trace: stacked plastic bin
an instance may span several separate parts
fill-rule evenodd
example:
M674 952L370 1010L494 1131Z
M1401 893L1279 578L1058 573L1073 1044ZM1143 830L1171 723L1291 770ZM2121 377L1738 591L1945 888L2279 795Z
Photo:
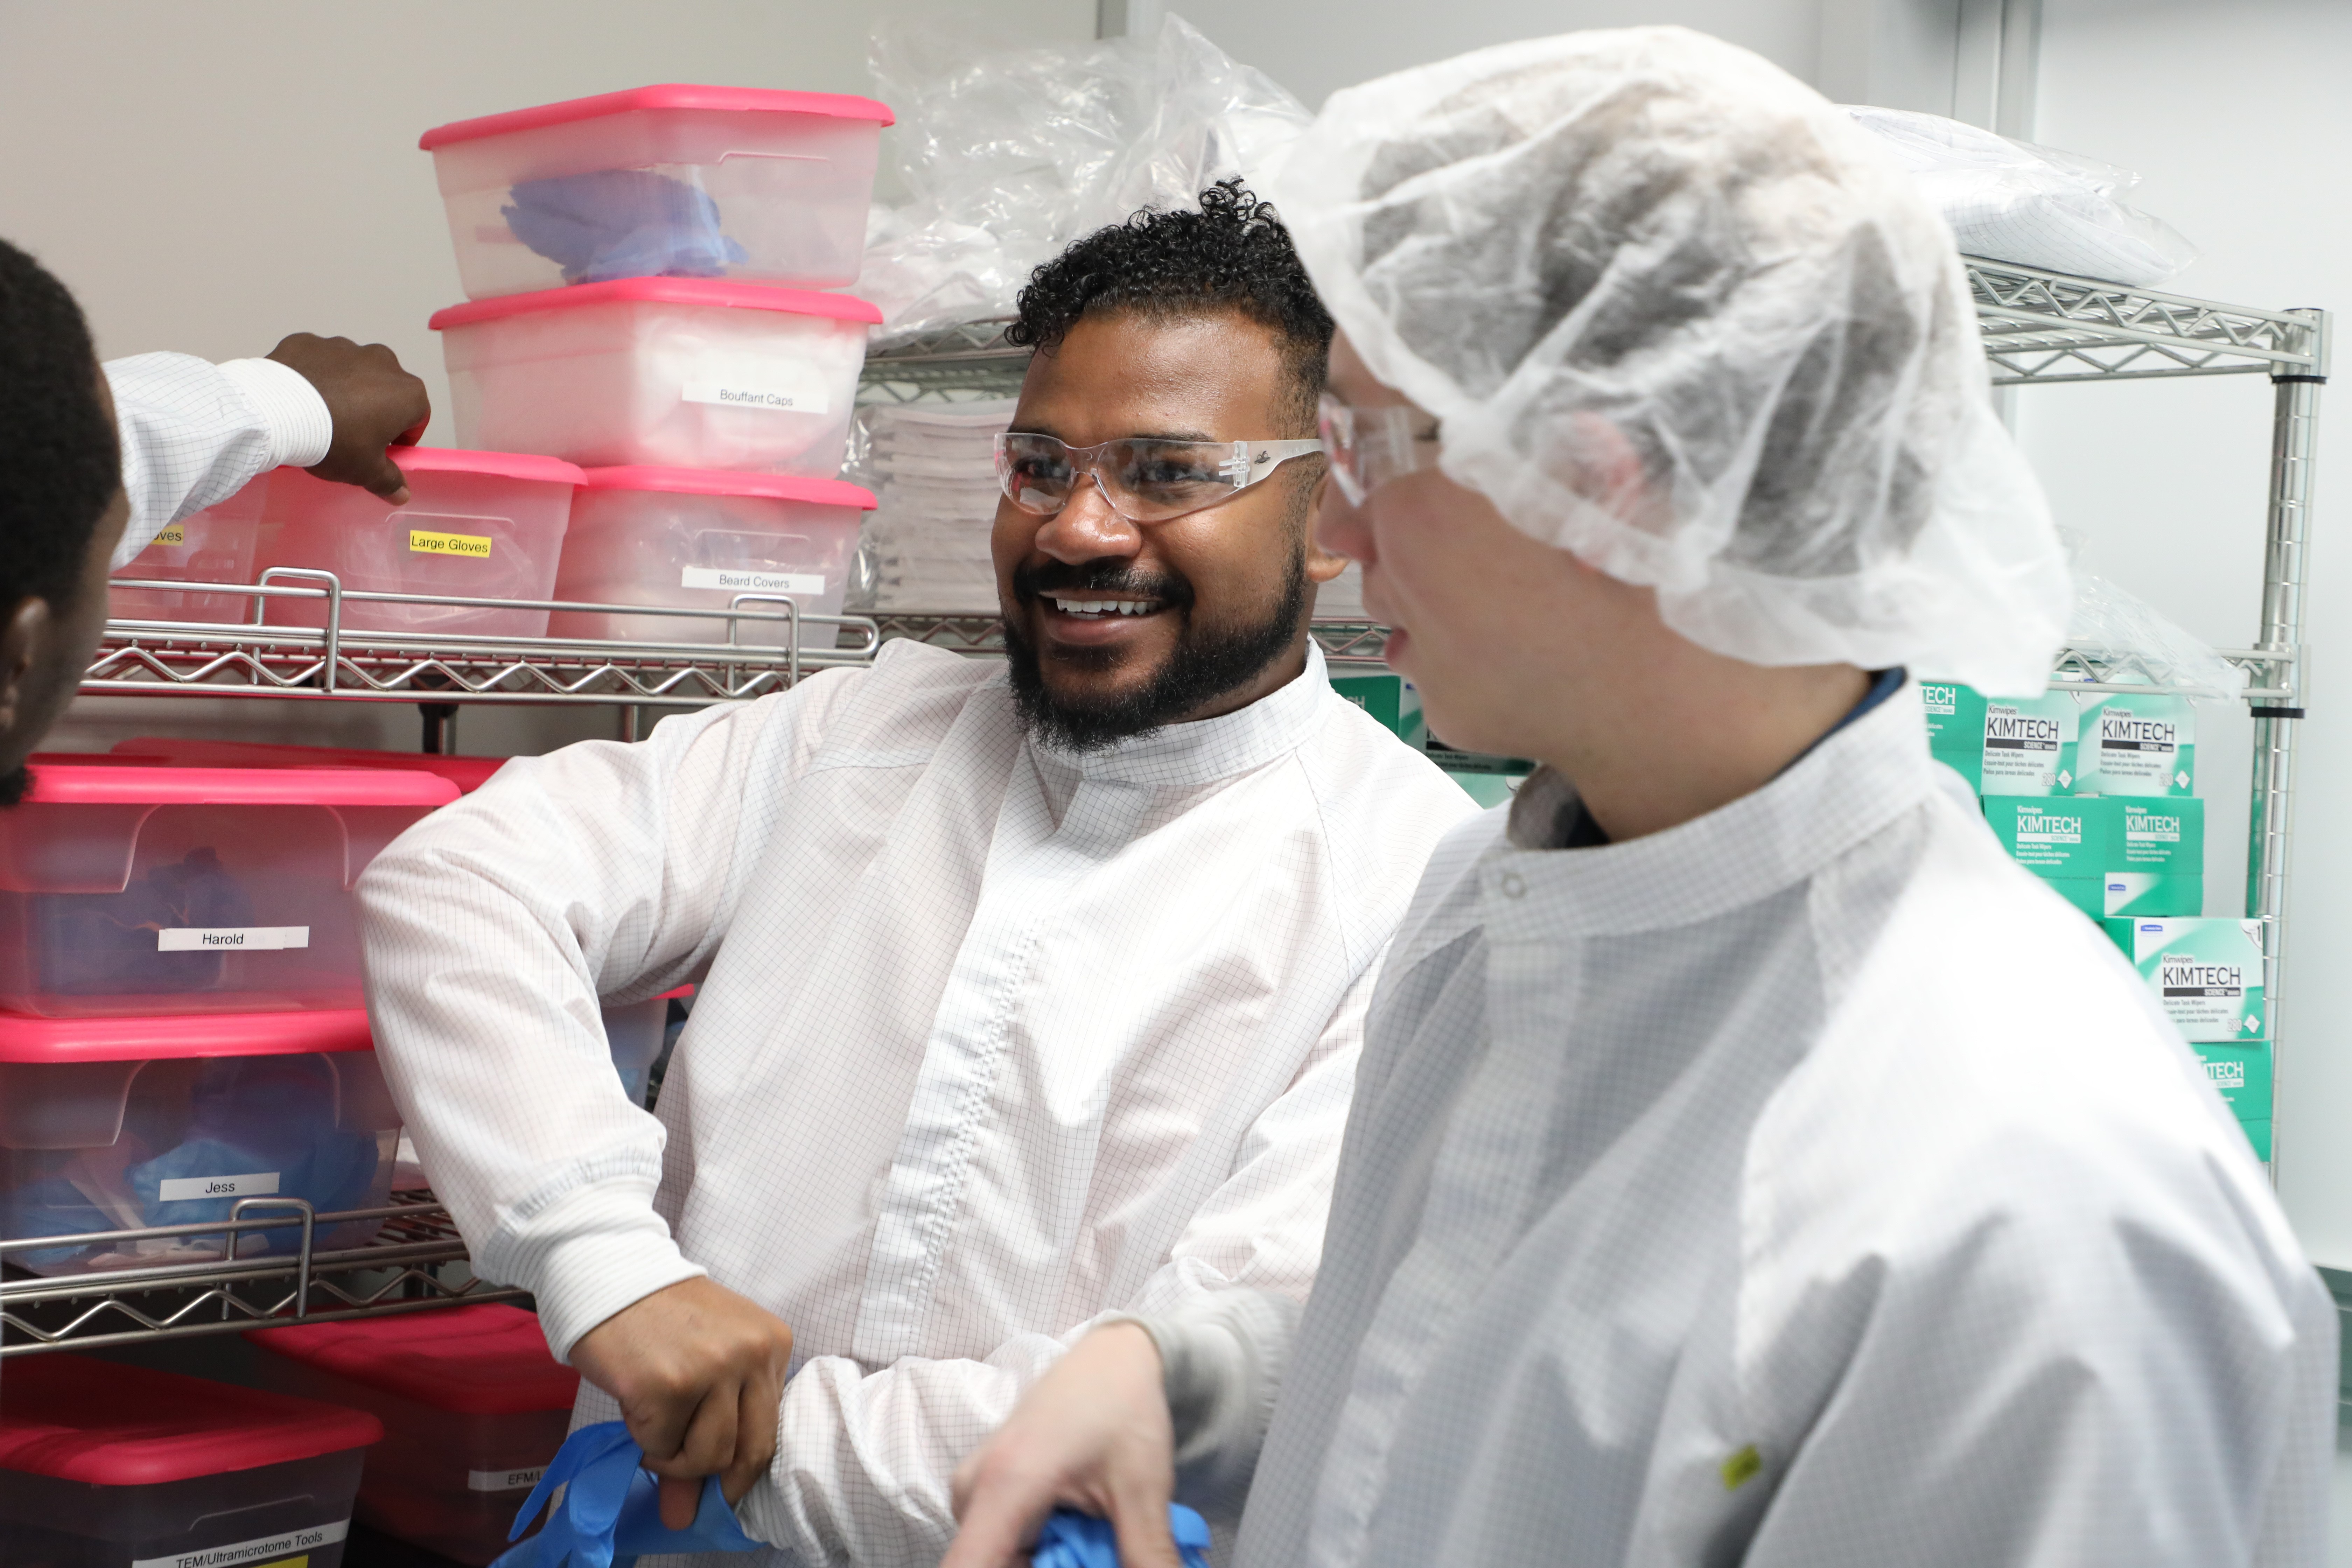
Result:
M856 281L885 105L845 95L674 85L602 95L458 122L426 132L468 302L437 312L459 446L541 455L583 468L551 593L558 598L602 605L711 610L710 617L599 612L565 615L545 629L556 636L676 643L728 641L728 609L837 614L868 492L837 479L874 306L840 289Z
M2012 857L2102 925L2140 973L2198 1054L2262 1159L2270 1155L2271 1064L2260 922L2203 913L2203 802L2196 795L2195 706L2188 697L2051 689L2033 699L1990 698L1957 683L1923 681L1931 752L1975 789L1988 820Z

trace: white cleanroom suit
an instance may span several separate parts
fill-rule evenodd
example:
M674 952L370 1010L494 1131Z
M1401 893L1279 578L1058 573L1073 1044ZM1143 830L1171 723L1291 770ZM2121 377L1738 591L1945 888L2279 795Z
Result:
M555 1351L649 1292L702 1271L781 1316L796 1332L775 1466L739 1510L747 1531L810 1562L932 1563L950 1537L950 1474L1080 1327L1108 1309L1169 1306L1243 1286L1302 1297L1313 1275L1367 999L1381 957L1432 846L1473 808L1456 785L1333 691L1316 651L1302 676L1241 710L1071 756L1024 739L1003 667L892 642L871 669L822 673L784 695L667 721L641 745L591 743L515 763L380 855L361 883L372 1010L388 1073L428 1171L490 1278L530 1287ZM656 995L709 964L658 1102L658 1120L628 1102L608 1061L597 1005ZM610 1419L610 1399L584 1388L582 1416Z

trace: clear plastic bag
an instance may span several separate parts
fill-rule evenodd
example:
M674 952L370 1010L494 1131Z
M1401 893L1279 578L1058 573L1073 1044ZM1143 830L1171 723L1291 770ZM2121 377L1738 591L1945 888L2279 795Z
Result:
M1953 229L1961 253L2137 287L2151 287L2176 275L2196 258L2199 250L2169 226L2126 205L2120 197L2140 181L2137 174L2075 154L2012 140L1963 122L1925 113L1864 106L1845 106L1857 123L1874 134L1919 184Z
M2075 599L2067 627L2066 646L2097 662L2105 682L2159 686L2189 696L2235 697L2244 689L2245 675L2202 640L2140 598L2104 578L2078 571L2074 574Z
M845 606L854 611L927 610L946 613L992 614L999 605L991 540L998 494L992 451L993 437L1012 421L1014 399L866 405L856 410L845 477L873 491L878 505L866 517Z
M1305 106L1262 73L1233 60L1185 21L1170 15L1157 36L1020 48L993 47L933 16L891 21L876 31L871 58L878 92L898 112L897 174L912 199L902 208L875 207L858 292L885 311L873 342L883 347L955 322L1010 314L1028 274L1078 237L1144 208L1189 205L1207 184L1236 174L1247 181L1309 121Z

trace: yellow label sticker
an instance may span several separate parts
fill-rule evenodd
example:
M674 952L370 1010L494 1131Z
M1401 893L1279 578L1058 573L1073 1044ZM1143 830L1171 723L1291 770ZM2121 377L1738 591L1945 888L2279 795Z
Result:
M155 536L153 543L168 546L181 546L186 544L186 534L184 523L174 523L167 527Z
M1726 1490L1735 1490L1760 1471L1764 1464L1757 1447L1751 1444L1738 1450L1724 1461L1719 1469Z
M411 552L487 559L492 554L493 541L490 537L412 529L409 537Z
M258 1565L258 1568L307 1568L310 1559L308 1553Z

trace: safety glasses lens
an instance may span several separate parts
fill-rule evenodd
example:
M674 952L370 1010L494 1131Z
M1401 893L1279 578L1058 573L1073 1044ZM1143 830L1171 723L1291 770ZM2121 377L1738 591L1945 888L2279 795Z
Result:
M1037 515L1054 515L1066 505L1076 475L1069 448L1051 437L1007 435L999 439L997 453L998 476L1004 494L1022 509Z

